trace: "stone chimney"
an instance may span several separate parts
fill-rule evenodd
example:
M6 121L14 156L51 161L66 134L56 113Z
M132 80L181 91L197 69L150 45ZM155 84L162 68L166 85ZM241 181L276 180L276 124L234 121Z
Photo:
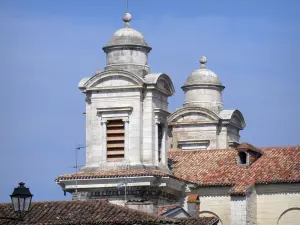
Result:
M199 195L197 194L192 194L188 195L187 203L188 205L188 213L192 216L190 217L195 217L195 218L199 217L200 208L200 204Z

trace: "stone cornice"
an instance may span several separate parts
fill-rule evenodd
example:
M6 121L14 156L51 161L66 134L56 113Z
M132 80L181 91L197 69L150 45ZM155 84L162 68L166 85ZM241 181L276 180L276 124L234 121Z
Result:
M196 84L192 85L185 85L181 87L184 91L188 89L215 89L223 91L225 88L225 86L216 84Z
M87 88L86 87L85 92L92 91L99 91L114 90L129 89L144 89L144 86L137 85L134 85L130 86L120 86L104 87L97 87Z
M125 44L123 45L109 45L105 46L102 48L105 53L108 53L112 51L119 50L135 50L146 51L144 52L148 53L150 52L152 48L150 46L142 45L129 44Z
M166 116L170 115L170 112L167 111L160 108L154 108L154 113L160 115Z
M154 90L159 92L163 94L168 96L172 96L173 94L168 91L161 89L154 85L150 84L151 85L147 85L146 88L146 89L150 90Z
M127 112L131 112L133 108L132 106L127 106L129 107L115 107L101 108L97 108L97 112L100 113L105 113L118 112L122 111Z

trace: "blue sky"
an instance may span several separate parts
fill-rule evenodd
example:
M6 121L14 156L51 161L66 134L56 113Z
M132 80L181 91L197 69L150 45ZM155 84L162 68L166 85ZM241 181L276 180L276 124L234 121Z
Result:
M73 172L72 167L75 163L75 148L78 144L85 145L85 119L82 114L85 110L84 96L80 92L77 86L81 78L92 75L96 70L102 70L105 65L105 55L101 49L108 41L112 33L123 26L121 18L126 9L125 0L75 0L0 0L0 60L2 85L1 89L0 132L1 147L0 168L0 202L7 202L13 189L19 181L24 181L33 193L35 201L48 200L70 199L69 195L64 197L61 190L54 180L60 174ZM226 87L223 93L225 109L239 109L244 115L247 126L241 133L242 139L257 146L282 146L299 144L300 110L300 77L299 72L300 30L299 1L249 0L240 1L200 0L179 1L175 0L129 0L129 11L133 14L132 27L142 32L146 40L153 48L149 56L149 63L153 72L166 72L172 77L176 90L176 95L169 99L171 112L183 104L183 92L180 88L189 74L199 67L199 57L205 55L208 59L208 67L219 75L220 79ZM84 164L84 151L79 152L80 164Z

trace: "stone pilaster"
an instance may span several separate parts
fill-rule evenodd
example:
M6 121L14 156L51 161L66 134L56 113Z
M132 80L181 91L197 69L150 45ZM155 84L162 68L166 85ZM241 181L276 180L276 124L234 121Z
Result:
M107 141L106 143L107 138L106 140L107 130L107 121L106 119L102 119L101 123L102 129L102 149L103 147L102 154L102 161L105 162L107 158L107 153L106 155L107 149L106 145Z
M164 165L168 164L167 163L167 156L168 158L167 151L167 146L168 148L167 143L167 124L163 124L163 134L162 141L161 156L161 163Z
M155 149L154 147L155 155L155 165L158 166L159 162L158 147L158 126L160 123L156 118L155 123Z
M123 119L125 131L125 138L124 143L125 141L124 146L125 160L129 160L129 119L127 118L125 118Z

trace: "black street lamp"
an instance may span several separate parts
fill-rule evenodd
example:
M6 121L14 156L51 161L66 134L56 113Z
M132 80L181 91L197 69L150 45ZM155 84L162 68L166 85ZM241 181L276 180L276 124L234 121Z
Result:
M13 207L15 212L19 214L19 218L7 217L0 217L0 219L7 219L18 220L22 220L23 218L24 213L28 212L30 207L32 198L33 196L28 188L24 187L25 183L21 182L20 182L18 187L14 189L13 193L10 196L12 201Z

